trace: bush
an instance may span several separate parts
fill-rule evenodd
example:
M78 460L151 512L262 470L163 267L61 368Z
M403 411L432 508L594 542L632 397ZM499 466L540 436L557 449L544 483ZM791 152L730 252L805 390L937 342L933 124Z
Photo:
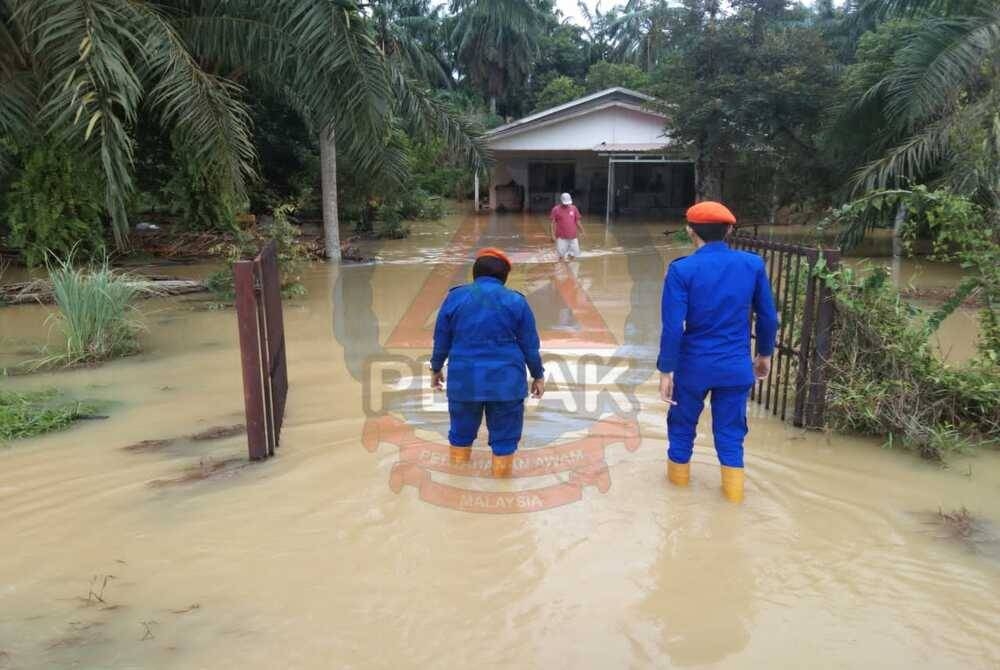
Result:
M39 363L68 365L101 361L116 357L129 355L139 351L138 333L141 329L135 302L142 293L152 291L150 283L112 270L106 260L94 268L73 268L72 256L50 268L49 274L58 311L52 316L63 335L65 341L64 350L50 356Z
M221 177L213 170L186 157L177 157L177 169L164 188L171 205L169 210L180 217L180 224L185 230L208 231L230 231L235 229L235 218L238 206L237 200Z
M0 441L31 437L48 432L64 429L76 420L94 413L98 408L93 404L67 400L58 392L54 390L27 392L0 391Z
M571 101L582 96L585 89L567 76L560 76L551 80L539 93L535 103L535 112L545 110Z
M236 231L234 242L225 244L221 249L227 259L226 267L210 276L207 282L209 289L219 298L228 302L235 297L233 266L237 261L254 257L266 241L274 240L276 244L277 263L282 283L282 292L285 297L303 295L307 292L301 282L301 274L308 259L308 252L298 240L299 230L290 222L289 217L295 210L294 205L286 204L274 209L270 222L261 225L254 231Z
M10 186L3 203L3 215L8 231L10 245L20 249L27 264L34 266L44 264L49 252L64 258L72 252L87 257L100 253L104 246L103 231L103 187L97 171L92 163L78 156L72 156L56 147L43 144L18 152L23 165Z
M590 66L585 79L587 93L592 93L614 87L623 87L635 90L642 91L649 86L649 76L635 65L628 63L612 63L601 60Z
M852 271L846 269L825 277L837 300L838 320L830 358L827 416L833 428L886 437L888 445L899 445L916 450L925 458L940 459L944 452L976 443L995 441L1000 432L1000 367L983 359L961 368L948 367L935 356L930 343L926 313L906 303L891 285L884 269L875 270L864 281L858 281Z

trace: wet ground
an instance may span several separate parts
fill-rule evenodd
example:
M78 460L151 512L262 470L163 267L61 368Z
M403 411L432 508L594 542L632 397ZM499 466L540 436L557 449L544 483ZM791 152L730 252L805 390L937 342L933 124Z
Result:
M479 217L418 225L411 239L371 244L381 262L335 269L317 265L306 275L309 296L285 304L291 389L282 445L275 460L246 466L244 436L203 433L243 421L234 313L199 309L195 300L148 301L144 354L96 368L2 380L5 389L60 385L81 397L110 401L110 418L0 449L0 668L347 668L453 667L996 668L1000 662L1000 546L993 532L1000 520L1000 454L989 451L954 459L946 469L850 436L805 433L756 411L747 445L747 500L738 508L722 501L709 433L699 435L690 489L673 489L664 484L664 414L653 381L660 284L666 262L687 251L662 234L663 224L588 225L583 260L562 267L554 263L539 219ZM501 483L482 476L485 452L463 471L439 461L446 418L439 398L425 390L428 329L441 294L468 272L471 249L487 243L509 249L517 266L510 284L527 294L538 316L552 387L544 400L529 402L520 479ZM44 307L0 310L0 364L23 358L45 338ZM936 514L964 508L978 521L975 533L953 532ZM936 268L906 266L923 281L942 281Z

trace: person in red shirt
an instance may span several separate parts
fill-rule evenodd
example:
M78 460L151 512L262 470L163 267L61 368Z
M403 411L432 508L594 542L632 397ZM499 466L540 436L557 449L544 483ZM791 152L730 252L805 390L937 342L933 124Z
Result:
M562 193L561 198L561 204L554 206L550 213L552 239L556 244L556 249L560 260L571 259L580 255L580 250L578 237L583 235L583 227L581 221L581 214L572 202L572 198L569 193Z

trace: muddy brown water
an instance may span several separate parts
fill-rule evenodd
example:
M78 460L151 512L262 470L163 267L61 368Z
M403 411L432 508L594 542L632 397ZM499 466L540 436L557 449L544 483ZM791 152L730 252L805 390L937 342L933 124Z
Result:
M803 432L754 411L747 447L747 499L739 508L722 501L707 420L699 433L690 489L669 488L663 479L665 418L651 374L658 332L659 288L666 261L684 252L655 224L587 225L583 259L559 270L542 244L541 219L481 217L421 224L409 240L369 244L379 263L333 268L316 264L306 275L309 297L285 303L291 389L279 457L263 464L244 465L245 436L193 441L190 436L243 420L234 313L199 309L192 299L147 301L144 354L95 368L1 380L5 388L63 387L76 396L111 401L110 418L0 449L0 668L360 668L451 667L996 668L1000 662L1000 564L994 540L972 547L932 524L935 511L966 508L989 529L1000 523L1000 454L986 451L954 458L946 469L879 446L878 441ZM529 296L547 339L546 360L556 379L545 400L529 402L524 452L577 443L581 453L599 442L605 474L582 480L557 467L543 475L502 482L447 472L400 468L400 442L390 433L373 445L366 411L381 403L428 453L443 442L444 414L432 395L418 389L378 396L370 382L380 360L405 361L420 355L437 288L461 277L469 249L486 242L510 249L518 266L510 282ZM589 442L596 410L571 403L583 383L569 371L589 356L616 356L634 393L638 440ZM0 309L0 351L9 365L46 339L43 307ZM535 511L495 509L513 491L530 507L551 489L555 506ZM169 440L155 449L125 449L145 440ZM446 486L465 492L458 498L432 498ZM441 505L481 505L476 514Z

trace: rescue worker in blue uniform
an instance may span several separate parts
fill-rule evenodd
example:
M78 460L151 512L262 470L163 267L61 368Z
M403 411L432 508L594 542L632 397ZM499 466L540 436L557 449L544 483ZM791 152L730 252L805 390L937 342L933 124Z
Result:
M746 420L748 395L755 380L768 376L779 322L763 259L757 255L731 249L725 240L737 220L730 210L718 202L704 201L686 210L687 230L697 248L692 255L672 261L666 274L662 298L662 331L658 361L661 398L670 405L667 420L668 448L667 478L673 484L684 487L690 480L690 463L698 421L707 396L711 396L712 427L715 446L721 467L723 493L728 500L739 503L743 498L743 443L748 430ZM751 358L750 310L756 314L756 358Z
M440 309L436 321L431 365L433 387L440 390L444 381L443 365L448 361L447 395L450 419L450 462L457 464L469 462L472 447L485 413L492 453L492 472L494 477L509 477L513 468L513 458L522 434L525 398L528 394L526 367L532 378L531 397L540 398L544 392L544 371L539 351L540 343L532 311L523 295L505 287L511 267L510 260L499 249L485 248L477 253L473 269L474 282L451 289Z

